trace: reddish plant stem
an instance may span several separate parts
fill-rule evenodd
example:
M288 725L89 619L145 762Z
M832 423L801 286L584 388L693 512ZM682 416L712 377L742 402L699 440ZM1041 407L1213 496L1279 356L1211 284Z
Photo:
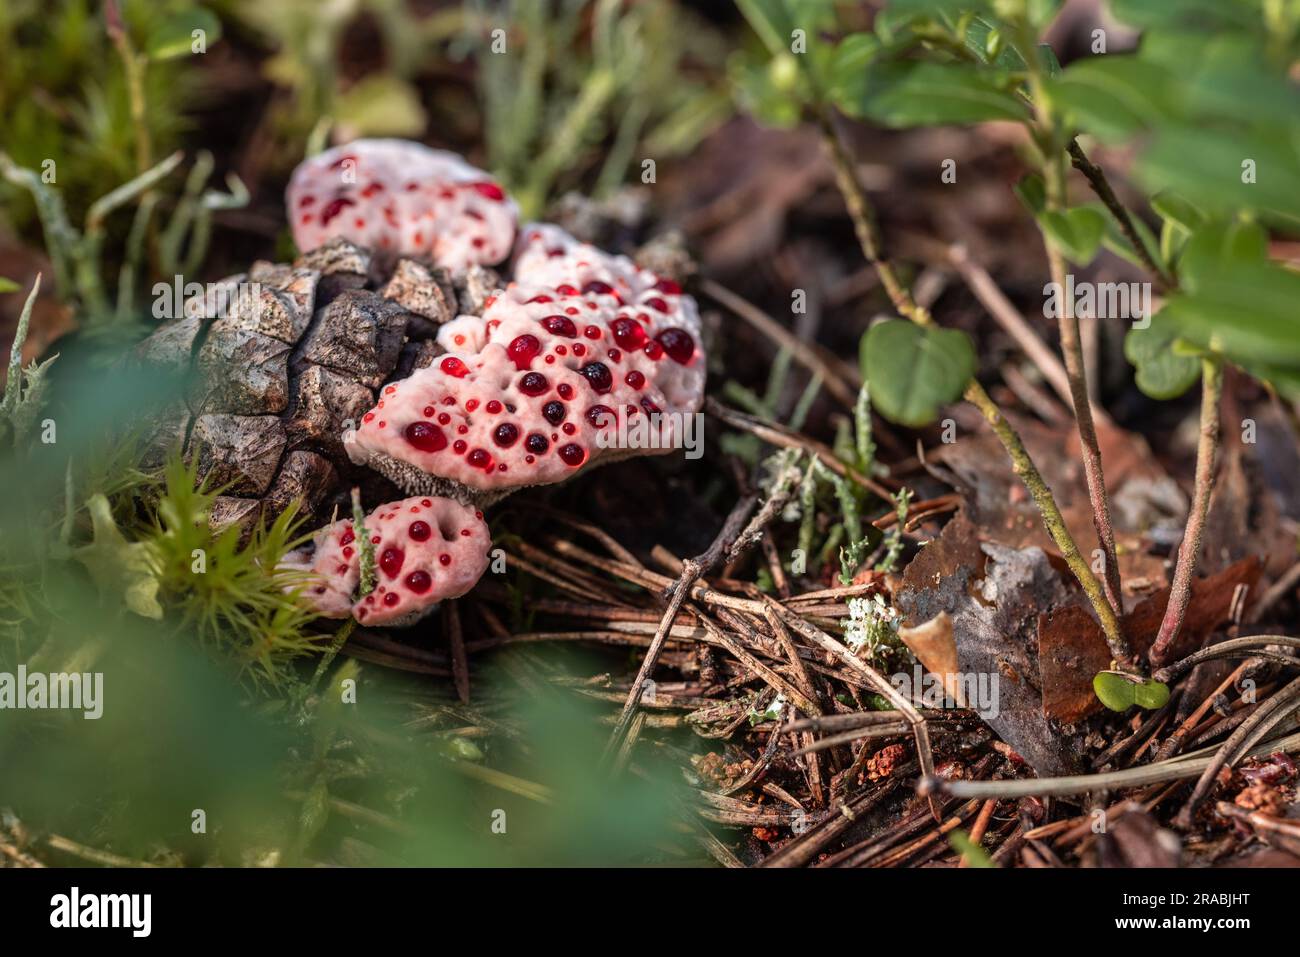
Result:
M1191 595L1191 583L1201 547L1202 537L1212 491L1220 430L1219 408L1222 390L1222 368L1218 358L1208 357L1202 360L1202 398L1200 414L1200 435L1198 443L1193 500L1182 542L1179 549L1169 601L1156 638L1149 655L1151 663L1159 665L1167 660L1181 628Z
M1058 327L1081 448L1086 482L1096 531L1102 552L1103 570L1102 580L1108 600L1117 617L1123 614L1122 592L1107 491L1105 485L1100 448L1093 417L1077 314L1066 293L1068 277L1064 257L1045 232L1043 237L1052 280L1059 293ZM1046 148L1044 170L1046 208L1062 212L1068 206L1065 154L1059 142L1060 132L1052 113L1051 102L1043 89L1043 79L1035 61L1029 78L1037 119Z
M1115 542L1098 438L1089 398L1078 320L1072 304L1067 302L1064 294L1066 277L1063 259L1060 254L1049 247L1048 252L1053 280L1061 291L1061 314L1058 319L1061 342L1083 459L1085 477L1096 531L1102 551L1103 573L1102 579L1107 599L1118 617L1123 613L1121 584Z

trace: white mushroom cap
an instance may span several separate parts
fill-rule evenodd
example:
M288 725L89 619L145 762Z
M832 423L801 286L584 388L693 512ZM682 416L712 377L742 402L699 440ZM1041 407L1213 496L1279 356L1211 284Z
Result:
M507 257L513 244L518 213L516 205L490 177L455 154L396 139L362 139L329 150L303 161L294 171L286 193L287 209L296 244L304 253L340 236L362 247L424 258L454 271L463 271L473 264L493 265Z
M482 514L457 502L440 497L415 497L379 506L364 519L375 555L377 579L372 593L354 602L360 579L360 548L355 540L352 520L337 521L317 531L312 545L291 553L281 562L282 567L305 571L309 580L302 594L321 616L333 618L355 617L360 623L379 626L412 623L444 599L460 597L471 589L486 570L491 542Z
M482 317L464 316L442 326L437 341L450 353L404 380L386 386L379 402L344 441L352 461L374 467L411 492L444 488L446 480L480 494L561 481L604 459L667 452L681 444L682 415L695 413L702 403L706 370L697 308L676 284L639 269L629 261L580 244L554 226L527 229L517 271L529 276L491 299ZM657 436L650 448L618 444L645 417ZM533 276L561 282L536 286Z

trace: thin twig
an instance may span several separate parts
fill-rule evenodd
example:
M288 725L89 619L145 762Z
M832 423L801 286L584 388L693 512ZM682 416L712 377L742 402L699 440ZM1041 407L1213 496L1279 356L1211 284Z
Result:
M1151 648L1149 657L1153 664L1162 664L1172 652L1172 646L1180 631L1191 596L1192 578L1199 556L1203 531L1213 489L1216 454L1218 448L1220 424L1219 407L1222 389L1222 367L1218 358L1208 357L1202 361L1202 398L1200 414L1200 436L1198 442L1193 500L1182 542L1180 546L1168 603L1156 639Z
M925 786L957 797L1008 798L1069 795L1139 786L1194 777L1203 772L1214 759L1214 755L1201 752L1164 761L1105 773L1047 778L994 781L940 781L922 782ZM1280 751L1290 753L1300 751L1300 732L1257 745L1247 756L1257 756Z
M126 857L84 845L57 834L51 834L45 842L52 848L90 862L110 867L123 868L156 868L161 865Z
M1205 767L1189 799L1175 819L1175 825L1183 829L1190 828L1196 809L1212 788L1221 769L1235 765L1263 736L1300 708L1300 678L1296 678L1262 704L1238 727Z
M1300 638L1288 636L1260 634L1229 639L1202 649L1156 671L1153 675L1153 679L1168 684L1204 661L1232 657L1259 657L1294 666L1300 666L1300 658L1281 658L1277 656L1270 657L1264 649L1270 644L1300 649Z
M1085 476L1095 527L1103 554L1103 580L1107 598L1118 617L1123 611L1121 586L1108 495L1105 485L1100 448L1093 417L1078 317L1071 299L1067 294L1068 282L1064 255L1045 231L1043 239L1052 280L1058 292L1058 327L1069 384L1070 397L1081 445ZM1059 133L1051 102L1043 87L1042 69L1034 50L1025 48L1029 57L1031 94L1041 134L1048 144L1044 172L1046 209L1061 213L1068 205L1067 187L1063 154L1057 150Z
M704 553L685 561L682 573L666 593L668 606L639 669L610 740L606 753L612 755L618 750L630 724L668 633L682 604L690 594L698 579L717 565L740 533L757 503L757 495L752 493L744 496L736 503L714 541Z
M1134 225L1130 213L1115 194L1108 181L1103 170L1089 159L1074 138L1070 140L1067 149L1072 164L1085 178L1094 192L1115 218L1122 232L1133 247L1135 252L1152 275L1156 277L1164 288L1173 288L1177 282L1154 260Z
M1221 801L1216 804L1216 812L1221 816L1248 823L1269 845L1275 845L1295 855L1300 855L1300 825L1293 821L1282 819L1256 811L1249 811L1230 803Z
M819 355L815 347L805 343L759 308L710 278L700 281L700 288L702 292L747 322L769 338L781 348L787 350L793 359L822 380L829 392L849 408L853 408L856 398L856 386L845 382L844 377Z
M461 624L458 601L451 600L445 603L446 626L450 649L454 682L459 700L464 704L470 704L470 680L466 649Z

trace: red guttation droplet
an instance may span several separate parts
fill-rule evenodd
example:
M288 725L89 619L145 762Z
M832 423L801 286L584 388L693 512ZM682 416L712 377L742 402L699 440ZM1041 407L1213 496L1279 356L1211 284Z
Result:
M428 572L421 570L416 570L409 574L405 580L405 584L409 589L417 594L421 594L429 590L432 583L432 579Z
M674 280L667 278L660 278L656 283L654 288L661 292L671 295L680 295L682 291L682 287Z
M391 547L382 550L379 560L379 566L386 576L394 579L400 571L404 558L404 553L399 549Z
M491 455L485 450L476 448L471 451L466 458L467 463L476 468L481 468L487 470L491 470L494 464Z
M453 356L450 356L443 359L440 365L441 370L446 374L458 378L464 378L468 373L468 369L462 360Z
M505 199L504 191L497 184L490 182L484 181L471 184L472 188L481 195L491 200L500 202Z
M648 338L644 328L634 320L625 316L614 319L610 326L613 336L617 344L624 349L634 350L644 345Z
M436 452L446 448L447 440L442 430L432 423L425 421L418 421L408 425L404 431L404 436L407 442L420 451L428 453Z
M600 362L592 362L582 367L577 371L584 376L595 391L601 394L608 393L612 387L612 376L607 366Z
M615 414L614 410L604 405L597 404L592 406L586 413L586 418L593 427L602 428L613 426L615 423Z
M355 201L348 197L337 197L325 205L322 209L320 214L322 225L327 225L331 220L339 215L346 207L355 205Z
M549 449L549 442L546 437L539 433L530 433L525 440L525 446L528 451L536 455L544 454Z
M521 377L519 381L519 389L525 394L531 396L537 396L546 392L549 386L548 380L541 373L530 372Z
M552 334L567 338L577 338L577 329L572 320L566 316L558 315L553 315L542 318L541 322L544 328Z
M518 370L522 371L530 367L531 362L541 351L541 342L537 337L530 334L523 334L512 340L507 347L507 354Z
M396 592L390 592L384 595L383 601L386 606L393 607L397 605L400 601L400 595Z
M571 467L578 467L582 465L586 458L587 454L585 449L581 446L574 443L570 443L560 447L557 453L563 462Z
M695 351L695 342L691 335L683 329L677 328L669 328L660 332L656 338L670 358L676 362L685 365L693 358Z
M510 423L503 423L496 428L493 434L493 439L496 445L503 448L507 448L513 445L517 441L519 434L517 427Z
M431 528L425 521L416 521L411 523L408 530L409 535L412 540L422 542L428 540L431 536Z
M635 389L639 389L643 387L645 383L645 378L643 374L636 370L630 370L625 377L625 381L627 385Z
M551 425L558 425L563 421L566 415L566 409L563 403L556 401L552 401L545 404L542 411L544 417Z

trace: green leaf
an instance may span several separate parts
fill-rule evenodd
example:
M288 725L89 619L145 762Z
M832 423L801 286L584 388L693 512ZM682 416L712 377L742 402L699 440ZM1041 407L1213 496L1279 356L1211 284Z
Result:
M867 69L885 47L874 34L860 33L847 37L835 48L825 64L824 79L826 94L833 101L838 101L847 95L859 76Z
M1076 62L1047 84L1048 95L1077 127L1106 141L1123 140L1153 126L1176 109L1175 80L1168 69L1131 56L1116 54L1084 59Z
M992 859L984 848L974 842L964 830L956 829L949 836L949 843L953 850L962 855L967 865L973 868L996 868L997 864Z
M1177 337L1167 318L1161 313L1156 315L1147 327L1131 327L1126 336L1124 346L1125 356L1136 368L1136 383L1143 393L1155 399L1168 400L1181 395L1196 382L1200 375L1201 369L1199 358L1178 354L1172 348Z
M5 277L0 276L0 293L8 293L17 291L21 288L19 284Z
M1106 214L1094 206L1078 206L1063 211L1045 210L1039 216L1039 222L1049 238L1065 257L1077 265L1087 265L1095 256L1106 230Z
M790 11L784 0L736 0L736 5L770 53L789 52L791 21Z
M1294 308L1300 293L1300 275L1268 259L1268 234L1256 221L1217 221L1207 222L1190 236L1180 260L1182 288L1169 299L1163 311L1170 326L1180 338L1175 347L1185 340L1203 349L1214 349L1255 376L1290 390L1300 371L1300 320Z
M1247 209L1293 233L1300 230L1300 158L1295 145L1300 139L1300 127L1280 120L1273 127L1248 129L1226 127L1222 122L1165 123L1153 133L1149 148L1138 158L1137 179L1150 191L1171 189L1195 198L1207 209L1227 214ZM1246 172L1252 167L1254 175L1251 183Z
M1119 21L1140 27L1174 28L1179 27L1195 28L1207 32L1214 32L1221 29L1244 28L1260 22L1259 12L1256 4L1215 0L1111 0L1109 5L1112 13Z
M1150 680L1140 680L1118 672L1102 671L1094 677L1094 691L1098 698L1108 709L1118 712L1124 712L1134 705L1147 710L1153 710L1164 706L1170 695L1168 685Z
M963 331L920 326L906 320L896 319L873 325L861 340L860 363L876 407L887 419L908 426L919 427L934 421L941 406L958 399L976 369L976 357L970 340Z
M143 617L161 620L164 611L157 600L159 577L152 551L145 542L129 543L117 527L107 496L97 494L86 502L92 520L93 534L92 544L74 550L73 557L84 566L104 596L124 601L130 611Z
M1172 222L1190 232L1194 231L1204 224L1206 217L1196 206L1172 190L1164 190L1151 197L1151 206L1164 220Z
M1025 121L1028 117L1027 109L1012 90L1012 82L1004 72L969 64L905 61L882 64L862 72L853 83L845 84L839 91L838 104L848 114L871 119L890 127L974 123L993 120Z
M1164 309L1180 335L1202 346L1222 353L1234 362L1257 374L1257 364L1280 368L1300 369L1300 316L1295 309L1300 297L1300 274L1270 263L1253 263L1206 271L1203 265L1198 271L1195 290L1170 297Z
M358 136L417 136L423 133L426 123L426 115L418 93L412 85L392 74L373 74L359 81L340 97L334 114L339 123Z
M151 60L166 60L190 55L197 40L202 38L204 50L221 39L221 23L213 13L205 8L197 7L178 11L167 18L150 34L145 49Z
M1016 194L1033 216L1037 217L1044 210L1046 202L1045 184L1041 175L1032 173L1027 174L1018 181L1014 188Z
M1138 707L1147 710L1155 710L1164 706L1170 698L1170 691L1167 685L1153 680L1147 680L1134 685L1134 700Z
M1202 281L1213 282L1215 277L1238 267L1266 266L1268 257L1268 235L1258 223L1238 220L1232 221L1217 220L1205 224L1193 232L1186 246L1181 263L1183 292L1195 292Z

